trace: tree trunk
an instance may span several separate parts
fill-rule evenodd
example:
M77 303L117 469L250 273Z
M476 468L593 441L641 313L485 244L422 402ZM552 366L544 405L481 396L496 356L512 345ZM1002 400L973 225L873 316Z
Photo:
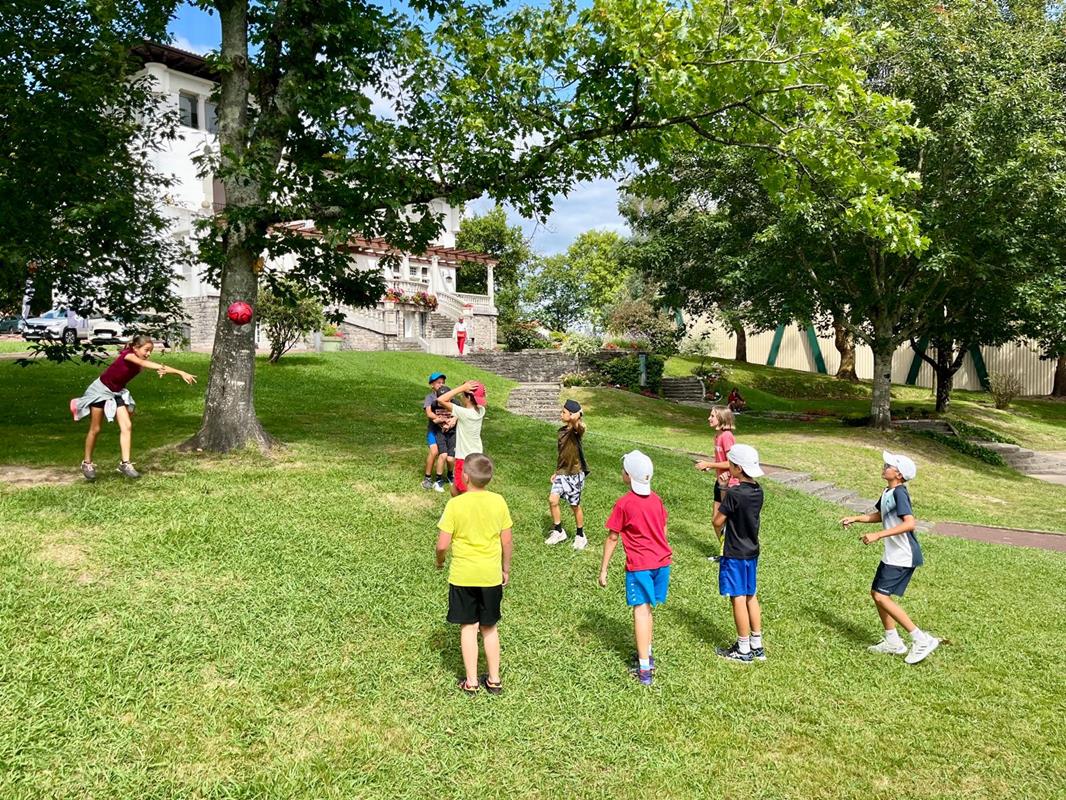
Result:
M847 327L834 319L835 347L840 355L840 362L836 376L839 379L855 382L859 381L856 371L856 360L854 339Z
M228 318L227 309L232 302L243 301L254 304L257 297L257 279L253 269L256 256L240 245L230 247L222 278L220 302L202 425L198 433L181 445L181 450L206 450L218 452L229 452L253 444L265 449L274 445L274 440L265 430L256 416L254 404L255 344L254 340L255 320L244 325L236 325Z
M741 323L734 323L732 327L736 335L736 342L735 361L747 363L747 350L746 333Z
M1058 356L1051 395L1052 397L1066 397L1066 353Z
M261 241L260 223L250 222L234 212L255 207L259 201L259 184L247 174L232 176L228 170L239 164L247 151L249 93L248 56L248 0L218 4L222 35L220 53L223 64L218 110L220 158L228 211L215 219L220 228L214 232L224 250L225 258L221 276L220 302L202 424L198 433L181 445L181 449L228 452L254 444L266 449L275 443L257 419L254 406L255 348L255 318L246 325L237 325L228 320L227 309L232 302L243 301L254 307L258 300L257 281L254 265L259 255L259 245L252 247L248 243Z
M886 431L891 428L891 374L893 351L891 344L875 339L873 350L873 386L871 400L871 427Z
M945 413L949 405L955 372L942 352L938 349L937 354L935 406L936 413Z

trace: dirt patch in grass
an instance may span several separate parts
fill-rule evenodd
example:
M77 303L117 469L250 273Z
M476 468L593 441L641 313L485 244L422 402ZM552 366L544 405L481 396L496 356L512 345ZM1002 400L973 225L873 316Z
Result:
M41 562L61 569L69 574L75 583L82 586L87 586L98 582L102 576L99 570L93 568L89 554L89 550L80 540L82 535L73 531L66 532L47 537L36 554Z
M352 488L356 490L361 494L379 498L391 508L395 510L426 509L438 507L439 503L435 492L431 493L421 490L417 493L401 493L385 492L371 483L359 481L352 484Z
M31 488L37 486L60 485L68 485L83 479L80 473L69 468L39 467L32 467L17 465L0 465L0 483L6 484L20 488Z

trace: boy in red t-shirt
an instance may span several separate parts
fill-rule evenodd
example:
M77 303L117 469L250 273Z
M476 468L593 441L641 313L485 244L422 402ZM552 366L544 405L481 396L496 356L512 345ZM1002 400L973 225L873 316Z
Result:
M668 589L672 552L666 536L667 512L659 496L652 492L650 484L654 465L649 457L636 449L624 456L622 479L632 489L617 501L606 523L607 534L599 578L600 587L606 587L608 566L620 535L626 555L626 602L633 610L634 630L637 649L636 661L631 672L643 685L651 685L654 662L652 655L653 622L652 608L666 601Z

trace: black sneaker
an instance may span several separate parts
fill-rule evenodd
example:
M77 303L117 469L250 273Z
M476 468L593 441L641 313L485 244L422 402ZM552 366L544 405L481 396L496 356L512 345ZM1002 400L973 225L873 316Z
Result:
M744 663L751 663L753 660L753 655L751 652L747 653L741 653L739 649L739 644L735 642L730 648L716 648L716 654L724 659Z
M766 661L765 649L761 647L755 648L753 647L751 650L752 659L762 661Z

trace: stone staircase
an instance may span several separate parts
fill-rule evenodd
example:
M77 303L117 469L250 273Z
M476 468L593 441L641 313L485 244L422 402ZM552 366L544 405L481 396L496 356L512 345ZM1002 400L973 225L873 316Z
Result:
M513 413L549 422L558 422L560 409L560 397L561 387L559 383L543 382L531 383L521 383L511 391L506 405L507 410Z
M1010 466L1025 475L1037 479L1066 486L1066 453L1046 452L1035 451L1015 445L998 442L978 441L976 444L1000 454Z
M527 350L518 352L481 351L463 357L463 362L520 382L537 383L548 383L557 382L565 374L581 371L582 367L580 357L554 350Z
M893 421L893 426L897 428L914 432L930 432L953 436L957 435L954 429L946 421L931 419L905 419Z
M698 403L704 401L704 388L702 383L697 377L681 377L679 378L662 378L662 385L663 396L667 400L680 403L685 402L691 402Z
M418 338L401 338L385 339L385 349L391 352L423 352L422 344Z
M429 316L427 328L427 338L447 338L452 337L456 320L438 311L434 311ZM468 325L468 329L472 327Z

